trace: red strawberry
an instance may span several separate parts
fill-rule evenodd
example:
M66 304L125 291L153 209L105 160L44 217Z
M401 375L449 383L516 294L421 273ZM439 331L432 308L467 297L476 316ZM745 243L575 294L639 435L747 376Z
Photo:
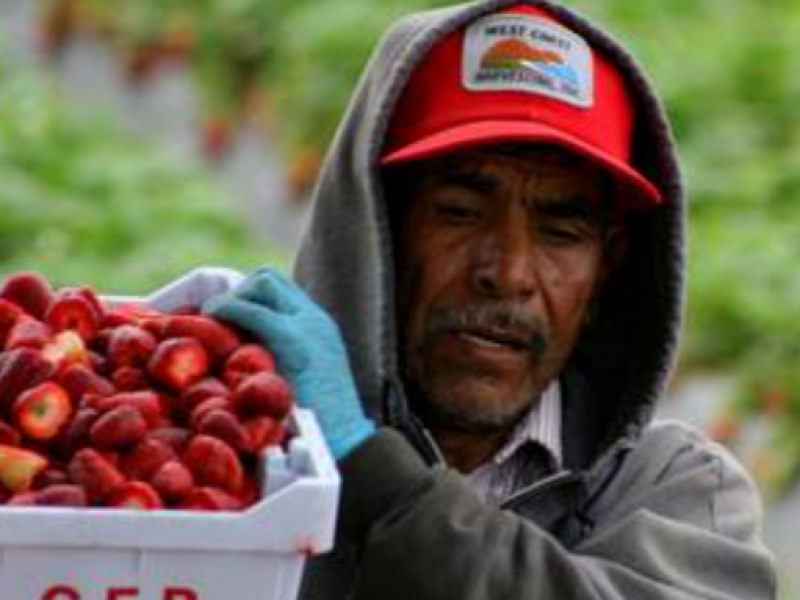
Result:
M20 272L6 278L0 288L0 298L13 302L38 320L43 318L52 300L53 295L51 287L47 279L37 273L29 272Z
M267 447L280 445L284 442L287 435L287 431L284 425L280 422L268 416L257 416L243 422L243 426L248 436L248 450L252 453L257 454Z
M35 452L15 447L0 445L0 481L6 490L12 493L27 491L36 477L48 467L48 459Z
M22 438L19 432L10 425L0 420L0 445L11 446L19 446Z
M196 315L179 315L169 317L164 328L164 338L187 337L197 339L204 347L210 356L215 360L223 360L242 343L237 332L228 326L208 317Z
M74 288L61 288L56 294L45 316L45 321L56 331L74 330L87 342L93 339L100 328L102 316L98 311L98 307L85 291Z
M57 333L50 342L44 345L42 349L42 355L53 363L59 370L67 367L73 364L82 364L86 365L90 364L90 358L82 337L74 331L68 330Z
M292 392L287 382L279 375L265 371L252 375L240 383L239 387L234 392L231 397L231 401L237 413L244 416L266 415L271 416L279 420L284 418L290 411L293 403Z
M161 313L142 303L129 302L105 309L104 317L101 326L113 328L123 325L140 325L144 320L154 317L162 317Z
M171 460L166 462L157 469L150 479L150 482L154 489L167 501L174 502L179 500L191 492L194 487L194 481L191 473L185 465L177 460Z
M191 432L187 429L181 427L171 426L163 426L152 430L147 434L146 438L162 441L171 447L177 453L182 453L185 449L192 436Z
M227 386L218 379L214 377L206 377L185 390L175 401L174 408L178 413L185 414L190 414L195 407L205 400L212 397L218 397L227 398L230 392Z
M89 393L104 396L112 394L115 390L111 382L104 377L96 373L90 368L83 364L72 364L58 374L58 382L69 394L72 399L77 403L85 394Z
M81 296L88 301L93 308L96 314L98 323L102 323L104 321L106 308L97 296L93 289L88 286L76 286L78 287L65 288L74 294Z
M205 377L209 370L209 357L202 345L197 340L190 338L172 338L161 342L155 351L148 364L148 373L157 381L173 391L181 392Z
M55 437L69 419L72 413L72 407L68 393L58 384L49 381L40 384L22 393L14 403L13 411L15 421L20 431L29 438L41 441L49 440Z
M100 412L92 408L82 407L76 411L73 418L66 424L58 442L58 449L62 456L70 456L80 448L88 445L90 440L89 433Z
M51 466L37 476L33 483L33 488L38 489L42 489L56 485L66 484L70 483L69 478L65 470L51 465Z
M226 442L234 449L240 452L244 452L248 449L250 441L247 432L234 414L226 410L218 408L214 408L202 414L197 422L196 432L218 438Z
M100 415L91 427L89 434L92 443L95 447L103 449L116 449L135 445L143 439L147 431L147 424L140 411L131 406L119 406Z
M146 364L158 344L157 340L153 334L146 330L134 325L123 325L111 331L108 341L107 356L115 366L127 366L138 367Z
M4 345L7 334L18 318L25 313L19 306L7 300L0 298L0 345Z
M212 397L206 399L195 407L190 414L189 423L190 427L193 431L197 431L201 420L207 413L213 410L222 410L232 412L233 408L229 400L219 397Z
M4 504L9 507L20 506L36 506L36 492L31 490L23 491L12 495Z
M243 509L257 502L259 498L259 489L252 477L246 475L243 484L242 488L236 495L241 502Z
M122 366L113 371L111 378L116 388L121 391L140 391L149 388L149 384L146 372L140 368L132 366Z
M178 508L185 510L214 511L235 511L243 509L242 502L237 496L233 495L222 489L207 486L193 489L188 495L180 504Z
M153 487L147 483L139 481L132 481L124 484L111 494L104 505L116 508L143 510L153 510L163 508L163 503L160 497Z
M49 343L52 337L52 331L48 325L34 318L27 315L21 315L15 322L8 332L5 342L5 346L6 350L27 347L27 348L40 349Z
M83 448L75 453L68 465L68 473L72 481L84 488L92 502L101 501L125 483L125 479L118 469L109 460L96 450L92 448Z
M183 455L183 462L191 472L196 482L200 485L220 487L234 493L241 489L244 475L242 465L236 452L225 442L216 438L200 434L191 439Z
M20 348L0 353L0 412L6 412L20 393L29 388L39 384L51 377L55 371L55 367L37 351L29 348Z
M108 396L93 399L93 407L102 412L107 412L122 406L126 406L131 407L138 411L144 419L147 428L153 428L159 424L163 413L160 399L157 393L150 390L142 390L140 391L122 392Z
M83 507L88 506L88 497L86 491L79 485L64 483L50 485L34 492L34 501L35 505L42 506Z
M235 350L228 358L223 368L222 377L226 384L233 389L237 387L241 381L258 372L267 371L271 372L275 371L275 362L271 353L261 346L254 344L246 344Z
M128 452L122 459L122 471L130 480L147 480L165 463L176 458L176 451L165 442L154 438L145 438Z

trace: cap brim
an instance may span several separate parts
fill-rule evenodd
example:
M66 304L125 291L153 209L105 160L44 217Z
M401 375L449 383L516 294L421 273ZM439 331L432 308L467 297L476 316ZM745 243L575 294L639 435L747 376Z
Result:
M608 169L623 192L619 200L631 208L644 208L662 203L662 194L653 184L625 163L572 136L542 123L498 121L481 121L462 125L429 136L388 154L381 159L381 165L387 166L434 158L443 154L489 144L515 142L527 142L548 143L564 147L575 152Z

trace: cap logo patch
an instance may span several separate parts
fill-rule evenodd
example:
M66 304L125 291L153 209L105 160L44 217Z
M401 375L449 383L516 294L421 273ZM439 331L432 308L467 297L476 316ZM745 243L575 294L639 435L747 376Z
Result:
M547 20L529 15L500 14L490 16L475 22L467 29L464 42L463 85L471 91L518 91L541 95L581 107L590 107L593 102L592 56L588 44L577 35Z

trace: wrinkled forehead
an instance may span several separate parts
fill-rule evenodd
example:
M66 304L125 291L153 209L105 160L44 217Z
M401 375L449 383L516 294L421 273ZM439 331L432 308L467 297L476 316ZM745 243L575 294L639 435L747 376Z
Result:
M501 195L522 187L534 195L540 190L559 190L563 196L581 197L592 203L599 212L612 212L614 188L611 176L603 169L585 158L556 146L525 144L501 144L469 149L428 160L415 162L384 170L384 185L390 212L396 216L403 213L421 191L432 187L451 185L467 185L479 192Z

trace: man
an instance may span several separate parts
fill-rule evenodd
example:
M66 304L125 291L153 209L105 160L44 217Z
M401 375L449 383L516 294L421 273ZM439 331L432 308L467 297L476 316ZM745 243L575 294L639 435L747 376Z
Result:
M308 296L287 279L262 270L207 310L251 331L273 350L300 403L314 409L342 473L343 489L334 552L311 562L304 581L302 598L415 599L767 599L776 593L771 561L759 540L759 504L750 480L726 452L682 425L650 422L674 359L682 301L682 195L674 149L661 107L632 58L606 35L567 10L548 3L491 0L408 17L391 29L370 63L331 150L319 182L312 218L295 271Z

